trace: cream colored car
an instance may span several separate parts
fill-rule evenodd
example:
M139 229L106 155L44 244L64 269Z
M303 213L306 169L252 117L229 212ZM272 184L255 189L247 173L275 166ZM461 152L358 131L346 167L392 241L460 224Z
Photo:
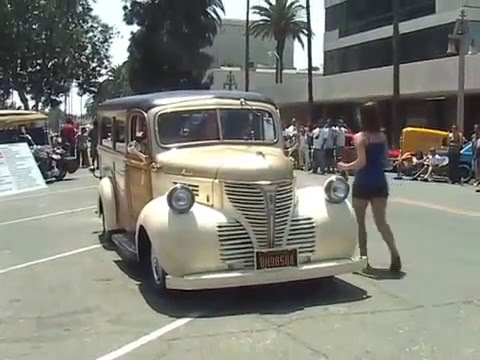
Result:
M100 106L97 118L100 124L98 149L100 166L99 207L106 237L133 254L150 267L154 284L160 289L193 290L271 284L325 277L357 271L366 266L366 259L354 257L356 246L356 222L350 205L346 199L349 192L348 184L341 178L333 177L325 185L296 188L294 171L284 152L281 124L278 111L272 101L259 94L227 91L182 91L146 95L110 100Z

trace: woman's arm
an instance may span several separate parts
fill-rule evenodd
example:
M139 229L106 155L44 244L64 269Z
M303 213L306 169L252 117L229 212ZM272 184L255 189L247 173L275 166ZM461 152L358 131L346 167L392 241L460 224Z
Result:
M361 133L358 138L354 142L355 149L357 154L357 157L355 161L348 163L340 162L336 165L340 171L349 171L354 170L356 171L362 168L366 165L366 139Z

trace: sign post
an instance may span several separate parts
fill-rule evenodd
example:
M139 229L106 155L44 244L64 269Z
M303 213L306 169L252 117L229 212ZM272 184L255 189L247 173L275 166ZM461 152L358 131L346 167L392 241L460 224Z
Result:
M12 144L0 144L0 197L36 190L45 189L47 186L30 149L26 143L16 143Z

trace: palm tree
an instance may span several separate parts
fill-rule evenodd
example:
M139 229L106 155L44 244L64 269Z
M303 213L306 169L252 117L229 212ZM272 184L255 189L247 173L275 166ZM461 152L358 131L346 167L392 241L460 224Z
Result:
M282 83L283 79L283 58L286 40L289 38L299 42L302 47L304 47L303 37L308 36L308 26L303 17L305 10L305 6L300 3L299 0L275 0L275 3L270 0L264 0L265 4L252 7L252 12L260 18L251 22L250 31L253 36L263 39L274 39L276 42L276 52L278 59L276 68L277 82Z
M114 66L108 71L107 78L102 81L98 86L96 93L88 99L86 104L87 114L90 116L94 116L98 105L108 99L126 96L130 95L132 92L129 85L128 74L128 69L129 63L127 61L120 65Z

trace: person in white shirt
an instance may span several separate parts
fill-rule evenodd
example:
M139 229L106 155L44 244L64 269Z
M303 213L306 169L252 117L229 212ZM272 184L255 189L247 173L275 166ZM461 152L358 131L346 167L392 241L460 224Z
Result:
M323 139L321 138L321 134L322 130L321 129L317 124L311 133L313 145L312 164L312 173L318 173L318 168L322 166L322 147Z
M300 127L299 132L298 138L299 140L298 145L298 149L299 167L306 171L308 170L310 161L309 151L308 140L308 131L309 130L304 127Z
M333 128L332 123L330 119L328 119L325 126L322 130L322 136L323 142L322 146L323 150L323 168L322 173L325 173L326 171L330 172L334 171L334 158L335 154L334 149L335 151L334 134L335 132Z
M344 124L342 119L339 119L339 120L337 124L334 128L334 139L335 157L337 161L342 158L346 142L346 134L347 130Z
M285 134L290 137L294 137L296 136L298 131L297 127L297 123L295 118L292 118L290 126L285 130Z
M432 181L432 174L436 171L441 167L448 165L449 161L448 157L438 155L435 148L430 148L429 152L424 162L424 167L412 178L415 179L423 175L423 180L428 181Z

